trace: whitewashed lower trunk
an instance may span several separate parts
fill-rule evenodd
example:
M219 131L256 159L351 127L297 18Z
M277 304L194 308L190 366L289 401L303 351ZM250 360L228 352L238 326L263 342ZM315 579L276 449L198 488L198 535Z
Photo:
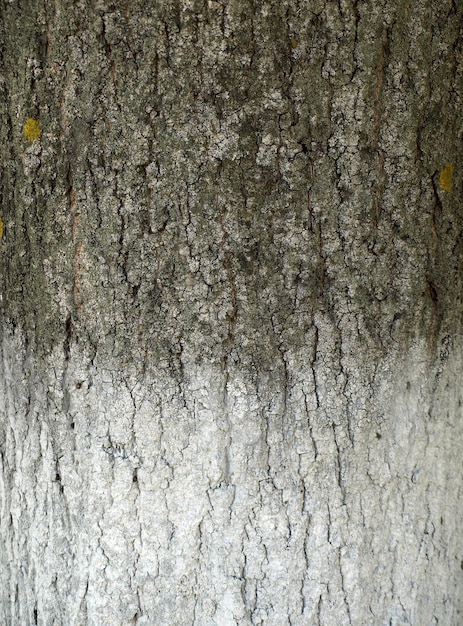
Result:
M3 440L1 462L1 623L20 626L60 624L97 626L136 625L348 625L458 624L461 620L463 571L461 466L462 452L461 421L460 354L450 354L438 376L427 367L419 345L403 359L384 359L370 388L345 375L346 394L334 393L339 381L319 368L303 367L296 355L245 378L233 364L227 372L183 355L183 377L178 380L160 367L144 382L96 357L92 362L73 349L66 363L58 352L41 368L17 334L4 336L1 378Z

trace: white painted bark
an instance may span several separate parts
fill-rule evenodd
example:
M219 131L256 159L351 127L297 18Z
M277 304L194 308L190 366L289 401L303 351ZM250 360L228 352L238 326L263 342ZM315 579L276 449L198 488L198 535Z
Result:
M47 2L1 3L2 142L0 271L2 276L0 396L0 623L14 626L245 625L300 626L461 624L463 607L461 319L463 219L461 213L462 8L451 2L432 3L266 2ZM21 131L29 116L41 122L41 139L29 143Z

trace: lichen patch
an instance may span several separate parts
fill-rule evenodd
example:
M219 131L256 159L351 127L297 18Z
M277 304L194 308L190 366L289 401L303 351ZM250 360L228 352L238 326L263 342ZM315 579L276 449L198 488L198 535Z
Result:
M23 130L25 136L27 140L31 142L40 138L42 132L40 124L38 120L29 117L24 125Z
M453 178L454 166L449 163L441 170L439 179L440 185L443 190L448 192L451 191L453 183Z

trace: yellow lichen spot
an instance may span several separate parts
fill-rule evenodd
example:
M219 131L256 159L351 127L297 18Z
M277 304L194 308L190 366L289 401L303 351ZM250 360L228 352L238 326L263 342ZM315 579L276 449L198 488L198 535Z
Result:
M298 45L298 41L295 39L293 39L291 43L291 45L293 49L297 47Z
M28 118L24 126L23 131L25 136L27 140L32 141L39 139L42 132L39 121L32 118Z
M440 173L439 181L442 189L447 192L451 191L453 182L453 177L454 167L452 164L448 163L442 170Z
M3 236L3 232L4 228L3 223L3 221L0 217L0 238L4 237Z

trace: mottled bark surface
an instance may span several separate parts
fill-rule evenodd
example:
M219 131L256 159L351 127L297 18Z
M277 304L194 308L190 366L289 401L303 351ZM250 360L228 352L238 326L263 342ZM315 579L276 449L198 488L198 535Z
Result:
M310 1L196 0L0 1L1 312L0 411L0 623L10 625L275 625L457 625L463 622L462 365L462 181L463 5L454 1Z

